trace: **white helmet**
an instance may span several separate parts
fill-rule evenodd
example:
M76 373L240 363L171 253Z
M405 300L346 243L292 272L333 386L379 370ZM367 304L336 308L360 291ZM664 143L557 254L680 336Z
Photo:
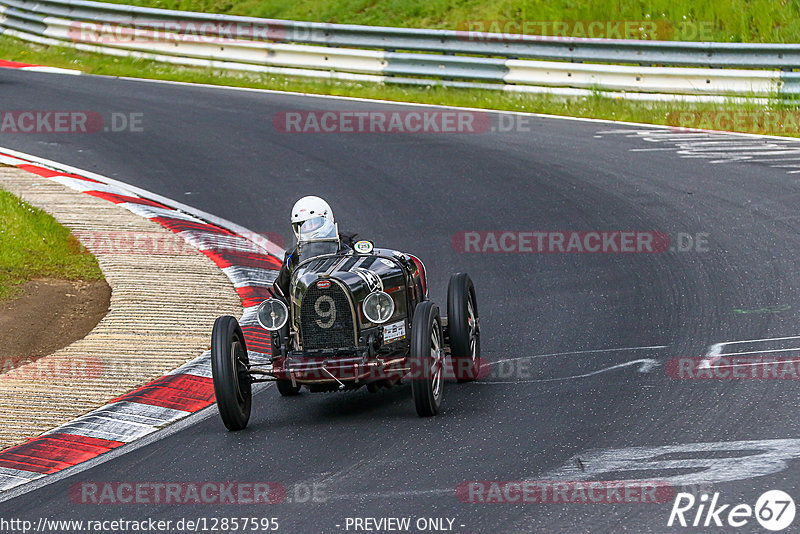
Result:
M298 242L318 240L338 239L338 232L336 227L332 210L327 202L316 196L306 196L297 201L291 211L291 222L293 230Z

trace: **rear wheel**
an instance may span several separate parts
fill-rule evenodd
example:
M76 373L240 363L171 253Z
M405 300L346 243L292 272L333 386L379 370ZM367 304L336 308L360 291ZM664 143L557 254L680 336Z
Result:
M276 381L278 392L283 396L295 396L299 394L301 387L301 385L293 386L291 380L279 379Z
M444 359L441 324L438 308L430 301L424 301L417 306L414 315L411 332L411 349L410 360L412 391L417 413L421 418L436 415L439 411L442 398L444 379L443 365Z
M283 354L281 346L287 342L289 330L288 325L284 325L282 329L271 334L271 352L273 356L277 356ZM277 388L281 396L295 396L299 394L301 386L292 386L291 380L283 379L277 379L276 382Z
M252 396L251 381L248 371L249 361L245 341L240 327L236 319L231 316L222 316L215 321L212 333L211 362L214 389L219 412L225 426L232 431L244 429L247 425L250 417Z
M448 331L452 362L455 376L459 382L466 382L475 380L478 376L480 369L480 335L478 310L474 286L469 276L465 273L458 273L451 276L448 288Z

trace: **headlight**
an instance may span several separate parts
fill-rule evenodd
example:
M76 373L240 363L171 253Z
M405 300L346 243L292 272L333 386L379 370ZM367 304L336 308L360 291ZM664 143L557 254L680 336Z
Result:
M384 323L392 317L395 307L392 297L383 291L375 291L367 296L363 301L362 308L365 316L370 322L378 324Z
M280 330L286 323L288 319L288 311L287 306L280 300L272 298L262 301L257 310L257 319L259 324L267 330L272 331Z

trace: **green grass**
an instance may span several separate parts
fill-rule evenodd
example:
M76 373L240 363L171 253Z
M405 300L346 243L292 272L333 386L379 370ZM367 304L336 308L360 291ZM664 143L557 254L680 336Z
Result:
M463 29L466 21L513 21L517 22L570 21L653 21L659 24L658 39L709 40L728 42L800 42L800 0L730 0L707 2L692 0L599 0L587 1L565 0L110 0L116 3L162 8L310 21L423 28ZM691 34L690 28L703 28L701 39ZM534 24L533 30L525 33L552 34L549 30L542 31Z
M457 89L438 86L420 87L322 81L312 79L215 71L206 69L184 68L145 60L113 57L77 51L64 47L46 47L0 35L0 58L67 68L79 69L87 73L115 76L125 76L244 87L411 102L515 111L660 124L673 124L668 121L670 114L676 111L707 112L736 110L761 115L787 109L787 104L777 102L766 106L751 104L687 104L633 102L596 92L590 96L565 100L547 95L532 95L508 93L502 91ZM799 127L767 131L747 131L800 137Z
M31 206L8 192L0 190L0 300L12 298L18 294L20 284L30 280L43 277L69 280L99 280L103 277L97 262L93 255L87 252L72 234L47 213Z

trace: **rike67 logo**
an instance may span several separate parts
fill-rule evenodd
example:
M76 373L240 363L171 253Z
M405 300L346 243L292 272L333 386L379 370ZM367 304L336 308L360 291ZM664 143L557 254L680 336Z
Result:
M678 493L673 504L667 525L685 527L742 527L750 523L753 518L765 529L772 531L782 531L792 524L795 518L796 510L795 502L789 494L780 490L771 490L762 494L757 500L754 507L747 503L734 504L721 504L720 499L720 493L716 492L711 496L704 492L698 499L691 493Z

